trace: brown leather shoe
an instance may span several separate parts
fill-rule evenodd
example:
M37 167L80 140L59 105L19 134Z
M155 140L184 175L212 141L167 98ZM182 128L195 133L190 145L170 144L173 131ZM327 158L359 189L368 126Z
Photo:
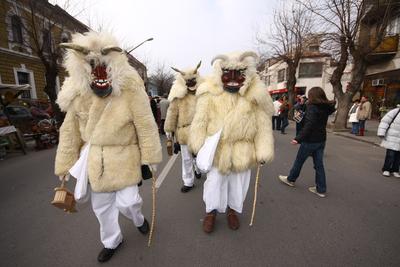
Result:
M240 226L239 220L237 216L235 211L233 209L229 208L228 207L227 218L229 228L233 230L237 230Z
M209 214L208 212L204 218L203 223L203 230L205 233L209 233L213 232L216 218L216 212L210 212Z

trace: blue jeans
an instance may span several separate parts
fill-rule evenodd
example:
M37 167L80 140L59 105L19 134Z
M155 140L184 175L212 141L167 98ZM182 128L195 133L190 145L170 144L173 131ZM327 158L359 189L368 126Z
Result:
M315 172L316 172L315 176L315 180L317 192L322 193L326 193L326 179L324 167L323 162L323 157L325 145L325 141L320 143L301 143L300 147L298 151L296 159L293 165L289 175L287 179L291 182L295 182L299 176L303 165L306 160L309 156L312 156L314 165Z
M352 128L351 133L354 134L358 134L359 132L359 123L357 122L353 122L352 124Z
M365 129L365 126L366 120L359 120L359 128Z
M289 125L288 118L286 117L281 117L281 133L285 133L285 130L288 125Z
M386 152L385 160L384 165L382 169L382 171L397 172L399 172L400 160L400 151L390 150L392 149L387 149Z

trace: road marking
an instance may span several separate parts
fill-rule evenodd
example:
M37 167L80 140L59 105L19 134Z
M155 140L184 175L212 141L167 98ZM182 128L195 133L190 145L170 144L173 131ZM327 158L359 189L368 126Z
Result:
M174 154L169 160L160 174L157 179L156 183L156 187L157 189L160 188L161 185L164 180L175 162L178 156L178 154Z

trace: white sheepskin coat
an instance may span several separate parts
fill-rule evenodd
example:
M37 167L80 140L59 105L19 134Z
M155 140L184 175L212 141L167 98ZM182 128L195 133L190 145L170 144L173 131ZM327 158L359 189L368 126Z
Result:
M190 126L192 122L194 116L196 104L196 95L189 93L187 87L185 83L185 79L197 78L197 83L194 89L196 90L202 81L201 77L198 73L194 74L194 70L185 70L185 77L178 73L174 82L171 88L168 98L170 102L164 126L164 132L174 132L179 143L179 144L186 145L188 142L189 132Z
M105 98L101 98L92 93L89 85L91 80L90 75L91 68L87 62L87 58L99 56L99 48L109 45L117 45L116 41L109 35L90 32L83 35L79 34L74 35L72 42L89 48L92 52L86 57L72 50L67 51L65 65L70 76L66 79L58 96L58 103L62 110L66 112L66 117L60 131L60 141L57 151L55 163L55 174L59 176L66 175L78 158L82 147L86 142L91 144L88 161L88 176L92 190L96 192L108 192L120 190L126 187L139 183L141 179L141 164L156 164L162 160L161 147L157 127L152 114L148 98L145 92L143 82L135 70L129 65L126 57L123 53L113 52L101 58L107 63L109 75L112 79L113 93Z
M219 60L214 63L214 75L208 78L202 83L197 91L198 96L195 115L190 129L189 146L194 153L198 153L206 138L223 129L220 141L218 145L213 164L221 173L226 174L233 172L240 172L249 169L258 162L268 162L272 160L274 155L274 141L271 121L274 110L272 100L266 89L265 85L256 74L255 65L251 58L247 58L243 62L238 60L239 53L229 54L229 61L221 62ZM246 80L239 92L234 94L224 91L221 76L222 72L221 67L228 68L246 68Z

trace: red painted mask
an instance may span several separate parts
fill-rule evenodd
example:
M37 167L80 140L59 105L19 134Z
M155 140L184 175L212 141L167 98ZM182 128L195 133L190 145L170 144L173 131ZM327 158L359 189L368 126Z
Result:
M223 84L224 89L229 92L232 93L237 93L242 86L246 78L245 73L246 69L222 69L223 73L221 77L221 80Z
M102 65L98 65L94 67L94 64L90 64L92 65L92 74L94 77L91 84L91 88L96 95L100 97L105 97L111 94L112 90L111 82L108 79L107 74L106 67L103 63Z

